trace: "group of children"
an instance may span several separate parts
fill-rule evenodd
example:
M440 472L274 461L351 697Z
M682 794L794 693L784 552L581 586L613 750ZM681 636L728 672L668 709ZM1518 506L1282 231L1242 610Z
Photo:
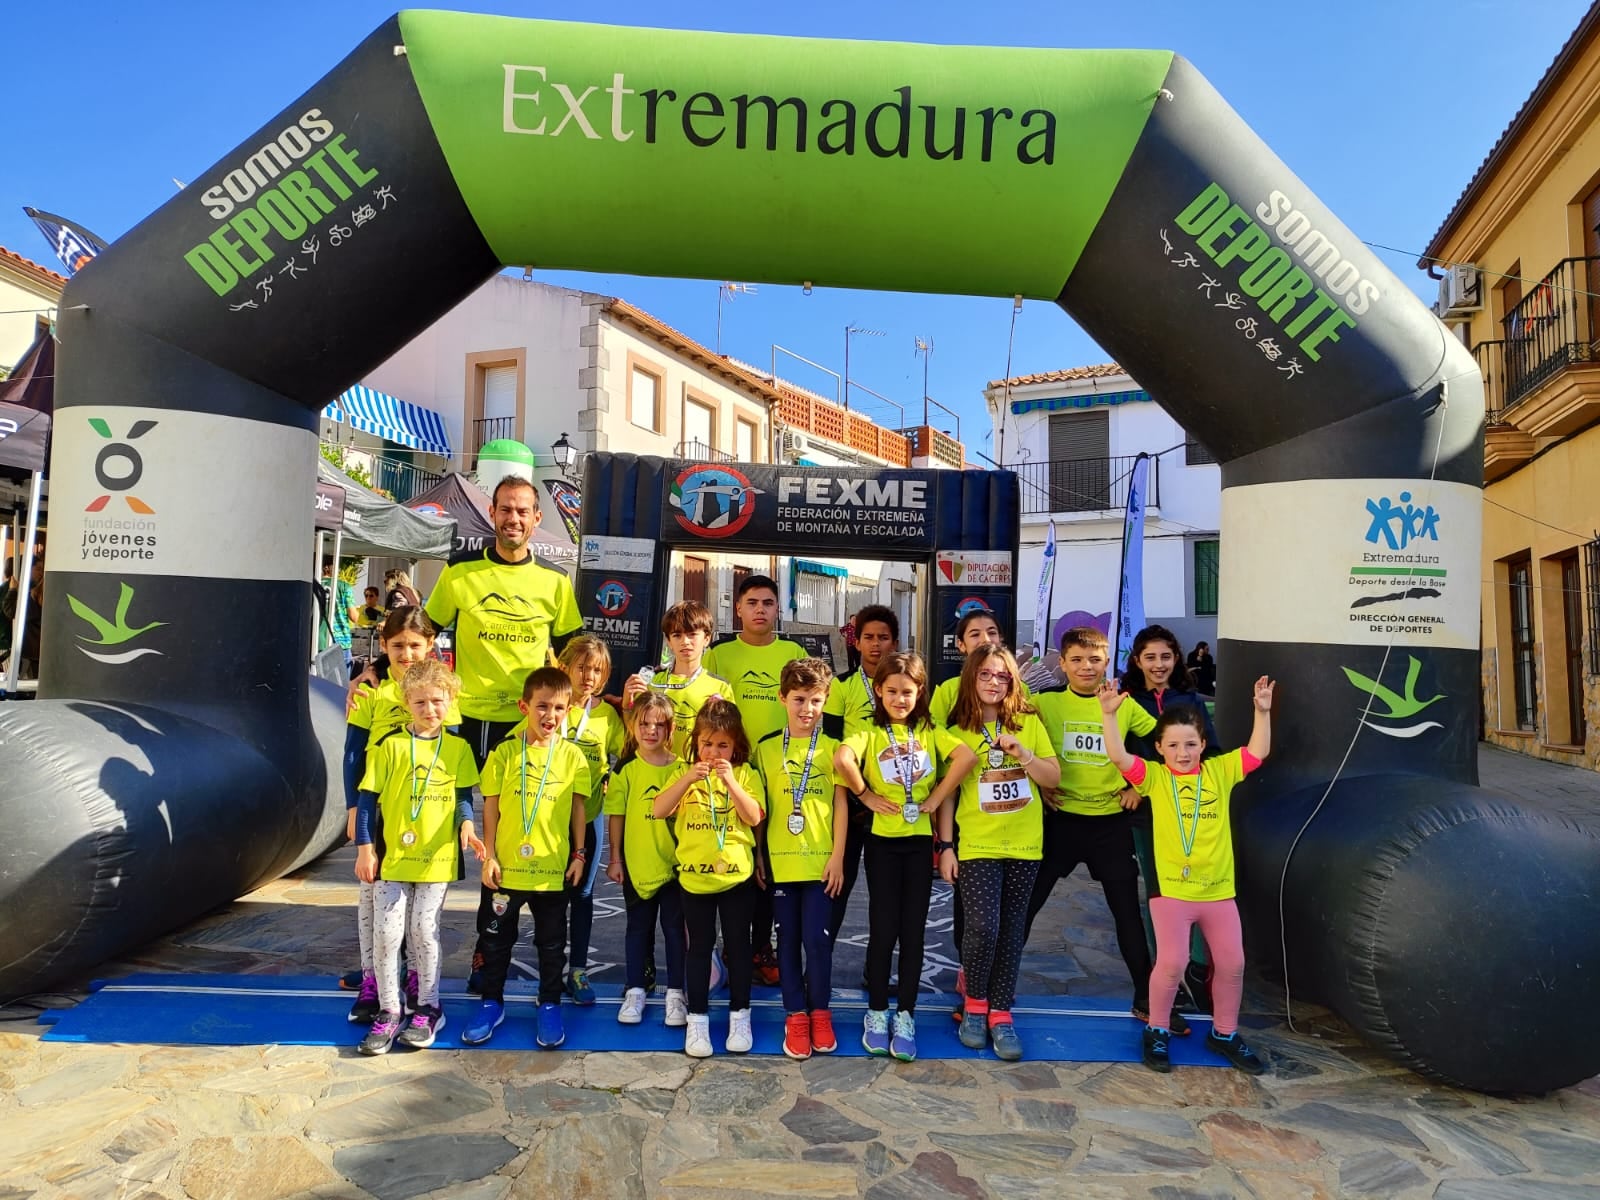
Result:
M751 1050L751 983L771 954L786 1013L783 1052L797 1060L838 1047L830 1009L833 945L863 858L869 887L864 1049L906 1061L916 1058L916 1010L934 868L956 891L961 1043L1015 1061L1024 1051L1011 1013L1024 943L1055 882L1083 861L1102 886L1134 985L1146 1065L1167 1071L1169 1038L1189 1031L1172 1006L1186 971L1206 971L1214 1014L1209 1044L1242 1070L1260 1072L1261 1062L1236 1033L1243 965L1228 826L1229 792L1270 750L1271 681L1255 683L1255 726L1246 749L1218 755L1204 707L1171 690L1183 667L1175 637L1156 626L1142 634L1123 686L1105 679L1109 647L1097 629L1069 629L1061 647L1065 689L1031 695L990 613L968 613L956 631L965 659L960 676L933 690L921 657L898 650L898 618L880 605L856 614L860 670L837 680L828 664L776 635L777 585L753 575L738 588L739 638L712 649L712 614L693 601L672 606L662 624L672 662L626 679L619 711L599 695L612 666L604 643L584 634L564 647L560 665L529 673L519 706L525 718L477 770L466 744L448 733L458 681L429 655L433 631L420 609L396 609L382 626L390 673L353 710L346 768L359 880L363 987L350 1019L373 1021L362 1052L431 1044L444 1022L438 1001L440 915L447 883L463 876L469 850L482 861L475 981L482 1000L461 1041L484 1043L504 1019L504 986L523 906L531 913L539 967L538 1044L562 1044L562 992L583 1003L593 880L600 866L622 888L626 911L625 989L616 1019L640 1024L654 983L657 928L666 954L665 1025L684 1028L686 1054L710 1056L709 1001L719 935L729 994L728 1052ZM1152 960L1138 896L1138 863L1144 863L1156 952ZM473 824L472 785L484 794L482 839ZM1143 807L1150 822L1141 830L1130 815ZM1194 928L1211 952L1190 946ZM570 935L573 971L563 981ZM899 971L892 1017L890 980Z

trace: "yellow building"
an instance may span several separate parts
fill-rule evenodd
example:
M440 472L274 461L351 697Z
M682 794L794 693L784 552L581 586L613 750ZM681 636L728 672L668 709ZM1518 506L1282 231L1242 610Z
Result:
M66 282L65 277L0 246L0 373L7 371L23 356L38 336L49 329L59 299Z
M1441 280L1438 311L1473 351L1484 373L1489 420L1486 437L1482 605L1484 734L1491 742L1539 757L1600 768L1600 353L1600 99L1600 8L1590 10L1487 156L1418 262Z

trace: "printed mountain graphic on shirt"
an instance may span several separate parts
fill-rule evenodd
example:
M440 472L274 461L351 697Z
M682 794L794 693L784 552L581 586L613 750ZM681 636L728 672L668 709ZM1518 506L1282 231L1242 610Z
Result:
M757 687L770 689L778 687L778 680L769 672L756 667L746 671L741 678L743 683Z
M474 606L474 610L487 618L512 622L527 622L535 619L537 614L533 604L525 598L518 596L505 596L497 592L491 592L485 596Z

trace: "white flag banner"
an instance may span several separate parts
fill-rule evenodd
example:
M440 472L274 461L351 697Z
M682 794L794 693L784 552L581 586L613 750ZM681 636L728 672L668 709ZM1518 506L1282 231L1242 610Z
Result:
M1146 624L1143 588L1143 558L1144 524L1150 468L1150 456L1141 452L1133 466L1129 486L1123 536L1118 602L1116 613L1116 652L1113 666L1118 673L1125 669L1135 635Z
M1056 525L1051 521L1048 528L1038 585L1033 640L1039 648L1038 653L1033 656L1035 661L1039 661L1051 650L1050 641L1051 600L1053 593L1053 580L1056 562Z

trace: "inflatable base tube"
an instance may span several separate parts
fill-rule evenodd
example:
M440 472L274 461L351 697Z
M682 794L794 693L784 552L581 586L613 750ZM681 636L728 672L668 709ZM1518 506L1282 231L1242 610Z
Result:
M1396 1060L1443 1082L1491 1093L1542 1093L1588 1078L1600 1068L1600 1031L1590 1019L1600 954L1600 834L1479 788L1421 776L1390 774L1340 778L1294 851L1284 883L1282 942L1278 922L1280 877L1293 840L1328 789L1325 783L1258 803L1240 803L1234 818L1242 911L1251 961L1282 966L1280 947L1286 943L1291 998L1325 1003Z
M273 759L244 741L196 720L150 706L80 700L20 702L0 706L0 756L6 764L6 789L0 813L8 844L0 886L0 1001L55 986L311 860L342 840L345 823L338 768L343 736L343 702L336 689L313 687L313 726L285 732L317 740L317 750Z

